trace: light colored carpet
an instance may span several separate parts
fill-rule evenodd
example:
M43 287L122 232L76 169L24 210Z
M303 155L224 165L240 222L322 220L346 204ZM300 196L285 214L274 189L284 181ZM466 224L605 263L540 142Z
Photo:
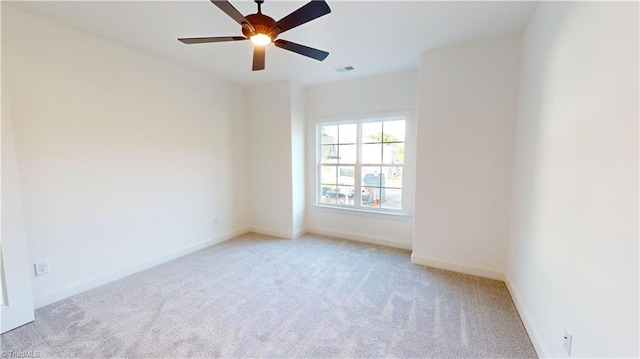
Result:
M307 234L295 240L277 239L255 234L247 234L37 310L36 321L1 336L2 352L35 351L42 357L264 357L292 358L395 357L406 358L451 357L458 358L537 357L503 282L413 265L407 251Z

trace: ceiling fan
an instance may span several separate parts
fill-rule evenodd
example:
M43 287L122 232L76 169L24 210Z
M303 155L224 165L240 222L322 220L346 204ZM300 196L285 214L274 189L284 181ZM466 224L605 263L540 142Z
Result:
M276 22L273 18L263 14L260 9L265 0L254 0L259 8L257 13L244 16L232 5L227 0L212 0L210 1L242 26L242 36L213 37L179 38L178 40L186 44L192 44L251 40L254 45L252 71L263 70L265 67L265 46L273 42L275 46L321 61L325 59L330 53L320 50L277 38L282 33L303 24L330 13L332 11L324 0L313 0Z

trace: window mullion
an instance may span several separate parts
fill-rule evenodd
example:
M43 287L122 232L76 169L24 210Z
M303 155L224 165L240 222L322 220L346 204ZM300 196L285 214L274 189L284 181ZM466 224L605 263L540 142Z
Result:
M380 141L381 145L380 150L381 148L380 157L380 164L383 164L384 162L384 144L385 146L384 137L385 134L384 129L384 122L382 122L381 129L381 136ZM382 171L382 168L381 169Z

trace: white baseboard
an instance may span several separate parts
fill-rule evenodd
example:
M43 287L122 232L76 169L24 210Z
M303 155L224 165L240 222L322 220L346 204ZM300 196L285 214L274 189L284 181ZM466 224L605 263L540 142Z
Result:
M509 275L504 274L505 279L504 281L513 301L530 339L539 358L549 358L551 357L540 339L540 337L532 322L530 321L525 308L522 303L521 298L514 286L512 284L508 276Z
M294 233L288 233L270 229L261 227L252 226L250 227L249 228L250 232L276 237L281 238L287 239L291 239L295 238L295 237Z
M307 233L307 229L303 227L294 232L294 238L296 238L306 233Z
M36 309L56 302L67 298L74 295L100 286L135 273L155 266L210 246L227 240L248 232L249 228L245 228L217 236L211 239L192 244L162 255L136 263L120 267L100 274L35 296L33 297L34 305Z
M500 280L504 281L504 274L500 271L489 267L459 262L440 258L430 257L419 257L412 253L411 258L411 262L415 264L442 269L448 270L461 273L469 274L492 279Z
M330 236L338 238L374 244L403 249L412 250L412 243L401 242L388 238L376 236L371 236L363 235L355 233L339 231L329 230L321 228L314 227L312 228L307 228L307 232L322 235Z

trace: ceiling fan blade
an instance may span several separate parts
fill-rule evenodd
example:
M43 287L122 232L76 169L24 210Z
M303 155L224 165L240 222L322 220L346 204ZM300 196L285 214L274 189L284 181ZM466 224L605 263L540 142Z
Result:
M288 41L280 39L274 41L275 46L309 57L315 59L319 61L323 61L329 54L328 52L309 47Z
M264 70L265 66L265 46L254 46L253 61L252 71L255 71Z
M249 22L235 7L226 0L210 0L210 1L234 20L240 24L244 26L248 26L252 32L254 30Z
M274 31L278 33L282 33L303 24L332 12L331 10L326 2L322 0L313 0L283 18L277 22Z
M183 43L188 44L210 43L219 42L235 41L248 40L247 38L240 36L229 36L227 37L208 37L186 38L179 38L178 40Z

